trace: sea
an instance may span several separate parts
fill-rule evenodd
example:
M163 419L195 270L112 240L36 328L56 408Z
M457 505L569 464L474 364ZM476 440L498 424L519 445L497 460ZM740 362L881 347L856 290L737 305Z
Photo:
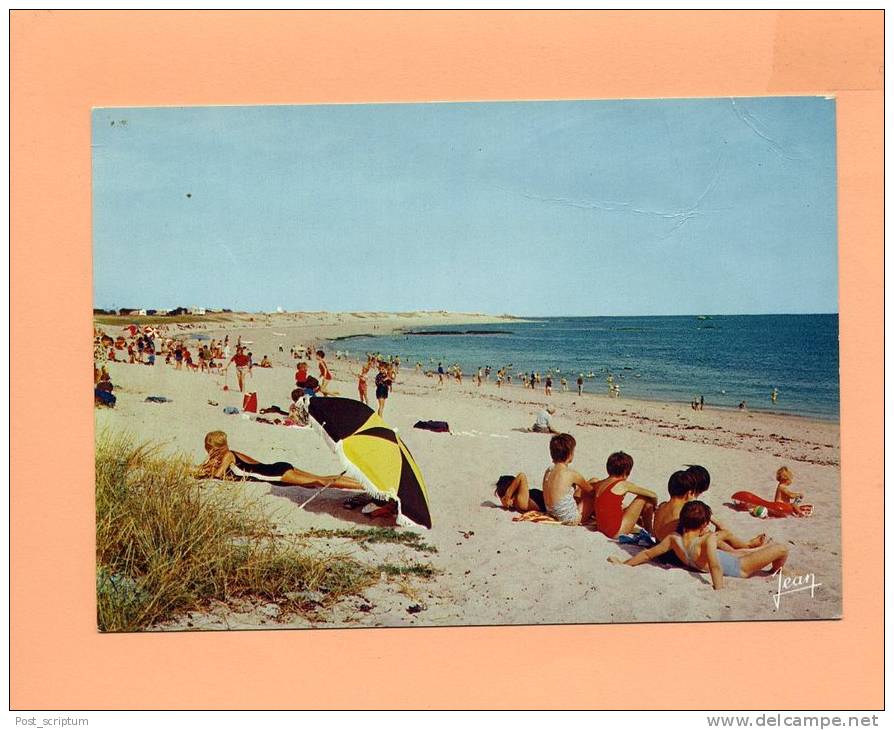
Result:
M706 407L738 408L743 401L747 410L775 412L833 420L839 419L839 334L837 314L788 314L780 315L752 315L528 318L485 325L433 326L385 336L362 335L331 341L329 347L355 357L370 353L400 356L402 369L421 362L426 371L458 364L465 378L472 378L479 367L491 366L491 387L496 369L506 367L516 388L518 372L552 372L554 393L561 391L560 378L566 377L569 391L575 391L577 376L584 374L584 393L609 394L609 379L620 387L620 398L689 403L702 396ZM771 401L772 390L777 389L777 402Z

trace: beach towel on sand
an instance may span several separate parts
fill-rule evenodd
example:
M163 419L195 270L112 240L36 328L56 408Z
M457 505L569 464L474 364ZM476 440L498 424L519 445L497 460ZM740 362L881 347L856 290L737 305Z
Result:
M431 420L427 421L418 421L414 424L414 428L433 431L441 433L450 431L449 424L443 421L434 421Z
M536 511L529 511L512 518L514 522L528 522L561 525L564 524L556 520L548 514Z

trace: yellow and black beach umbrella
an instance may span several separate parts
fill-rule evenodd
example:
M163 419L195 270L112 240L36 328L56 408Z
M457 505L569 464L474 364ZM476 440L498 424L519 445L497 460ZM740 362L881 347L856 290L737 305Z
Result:
M357 400L333 397L315 397L310 399L309 412L313 426L319 430L329 445L338 455L347 473L359 481L367 492L378 498L395 500L398 506L398 523L409 522L431 529L431 520L427 499L427 491L423 477L414 459L400 438L371 408Z

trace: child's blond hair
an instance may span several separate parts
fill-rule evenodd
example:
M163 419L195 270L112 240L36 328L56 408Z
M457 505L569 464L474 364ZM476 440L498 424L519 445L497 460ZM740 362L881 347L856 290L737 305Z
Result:
M778 469L776 473L776 477L777 481L781 483L790 484L793 480L793 473L787 466L783 466Z

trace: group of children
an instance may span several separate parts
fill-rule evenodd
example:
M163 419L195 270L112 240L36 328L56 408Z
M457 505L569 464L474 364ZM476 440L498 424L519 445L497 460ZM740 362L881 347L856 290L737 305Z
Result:
M378 405L377 413L381 419L384 415L385 403L396 379L400 361L387 361L374 355L369 354L360 371L355 373L358 379L358 390L359 400L368 405L368 395L367 376L374 365L378 368L374 380L376 388L375 394Z
M781 570L788 556L788 546L771 542L762 533L749 540L741 539L724 526L700 498L710 485L710 474L703 466L693 465L672 474L668 481L669 499L660 503L656 493L629 480L634 466L632 457L624 452L615 452L608 457L605 477L588 479L571 467L577 443L572 435L563 433L554 436L550 442L551 467L545 471L541 489L530 488L525 473L500 477L495 491L505 509L545 512L558 521L570 525L592 525L605 536L623 542L650 546L627 560L611 557L609 562L634 566L653 560L710 574L714 589L722 589L724 577L750 577L770 566L773 572ZM777 473L776 501L793 502L804 495L791 489L793 478L790 468L782 467Z

